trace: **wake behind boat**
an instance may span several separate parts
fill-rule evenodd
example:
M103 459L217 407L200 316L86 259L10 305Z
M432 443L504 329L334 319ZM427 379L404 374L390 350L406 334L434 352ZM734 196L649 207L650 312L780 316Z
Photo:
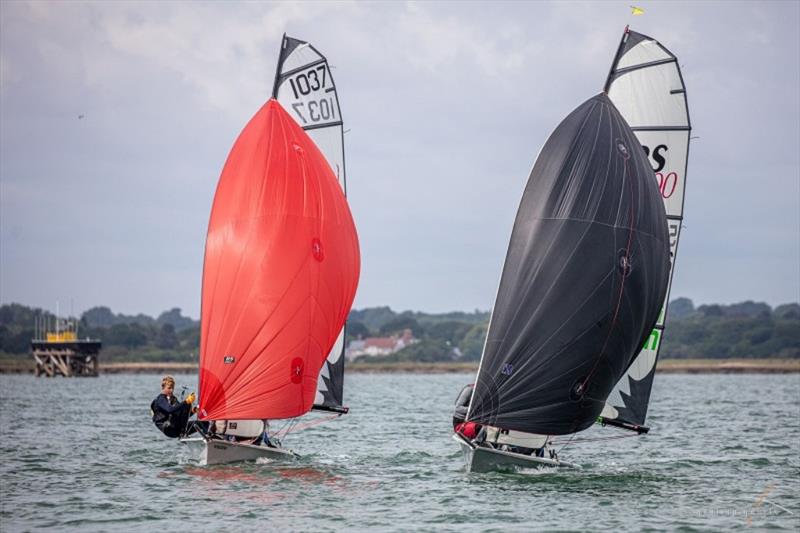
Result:
M308 44L284 35L272 97L247 124L234 145L223 170L214 199L207 237L203 279L199 392L199 420L216 422L215 429L202 431L199 437L181 439L183 443L199 451L202 461L209 464L264 458L289 459L297 456L265 432L267 420L294 419L315 408L343 414L348 410L342 406L344 324L356 292L360 266L357 234L345 196L341 120L336 92L326 59ZM309 120L325 151L303 129Z
M453 425L469 471L479 472L508 468L573 466L560 460L551 446L553 436L575 434L596 422L645 434L649 430L644 425L666 313L666 307L683 209L683 199L690 127L685 88L675 56L654 39L631 31L626 27L603 93L587 101L568 116L551 135L534 165L517 215L475 384L464 388L457 401Z

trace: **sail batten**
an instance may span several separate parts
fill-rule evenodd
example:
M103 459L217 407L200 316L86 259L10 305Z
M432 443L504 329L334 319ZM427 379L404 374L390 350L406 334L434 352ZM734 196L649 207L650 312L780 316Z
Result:
M685 83L676 56L654 39L626 28L606 82L605 91L631 126L652 165L667 216L667 225L670 242L670 261L669 282L657 323L643 345L639 354L611 393L602 414L605 420L640 427L645 423L656 365L665 329L669 296L683 217L685 186L691 126Z

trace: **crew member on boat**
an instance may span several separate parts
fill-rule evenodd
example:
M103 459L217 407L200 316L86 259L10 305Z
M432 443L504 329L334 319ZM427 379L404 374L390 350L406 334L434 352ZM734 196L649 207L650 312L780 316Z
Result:
M458 424L455 428L455 432L462 435L470 440L475 440L478 436L480 432L482 427L481 425L471 421L465 421Z
M167 436L171 438L176 438L196 431L196 427L187 428L190 416L197 411L197 407L192 405L195 399L195 393L191 393L181 402L174 396L175 380L171 375L165 375L161 381L161 393L155 398L151 404L152 419L155 425Z

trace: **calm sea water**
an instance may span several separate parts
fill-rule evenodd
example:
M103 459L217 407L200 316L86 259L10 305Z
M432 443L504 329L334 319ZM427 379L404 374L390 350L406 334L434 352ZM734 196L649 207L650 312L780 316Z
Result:
M561 458L582 464L582 470L534 471L510 474L467 474L449 430L452 404L462 385L472 380L470 375L348 375L346 394L352 414L291 434L283 443L303 456L294 463L199 466L183 447L160 434L149 421L149 403L159 390L159 375L109 375L94 379L36 379L31 376L0 376L0 530L9 532L47 529L91 531L236 530L461 530L474 527L499 531L612 529L617 530L656 530L799 529L800 518L800 375L666 375L658 377L648 423L654 428L649 436L606 440L588 440L628 434L618 430L596 427L582 433L560 451ZM196 385L195 375L178 376L178 384Z

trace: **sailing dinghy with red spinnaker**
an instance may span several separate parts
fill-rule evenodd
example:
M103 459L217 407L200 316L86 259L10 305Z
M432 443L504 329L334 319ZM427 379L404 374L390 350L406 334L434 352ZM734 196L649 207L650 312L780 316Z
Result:
M343 174L343 162L337 175L325 153L277 98L281 61L273 97L256 113L239 136L222 171L212 207L206 244L202 294L199 393L199 420L216 422L218 434L207 433L181 441L201 450L201 460L208 464L265 458L286 458L295 455L284 448L258 444L267 420L293 419L309 412L318 398L320 374L341 335L356 292L360 269L359 245L355 225L339 179ZM310 66L319 76L321 64L327 72L327 62ZM319 91L319 97L331 98L331 92ZM304 72L302 68L292 73L296 76Z

